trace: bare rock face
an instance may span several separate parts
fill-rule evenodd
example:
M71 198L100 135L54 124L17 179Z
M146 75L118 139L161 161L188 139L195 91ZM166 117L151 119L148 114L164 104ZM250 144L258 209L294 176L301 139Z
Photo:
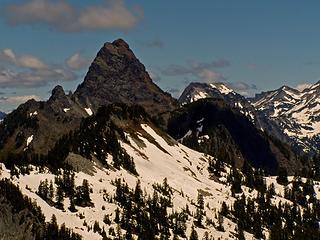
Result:
M149 114L154 115L175 109L177 105L176 100L172 98L169 94L164 92L156 85L152 81L144 66L136 57L125 41L119 39L111 43L106 43L98 53L95 59L91 65L83 83L77 89L74 95L82 105L84 104L96 111L98 107L112 103L116 103L137 104L143 106Z

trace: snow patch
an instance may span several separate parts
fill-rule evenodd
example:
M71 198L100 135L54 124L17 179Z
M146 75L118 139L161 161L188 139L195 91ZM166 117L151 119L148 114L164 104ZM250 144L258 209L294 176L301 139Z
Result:
M27 142L26 145L29 146L29 145L33 140L33 135L32 135L27 138Z
M30 117L35 116L38 114L37 111L33 111L35 112L29 114Z
M89 116L93 115L93 113L91 109L92 108L85 108L85 110Z

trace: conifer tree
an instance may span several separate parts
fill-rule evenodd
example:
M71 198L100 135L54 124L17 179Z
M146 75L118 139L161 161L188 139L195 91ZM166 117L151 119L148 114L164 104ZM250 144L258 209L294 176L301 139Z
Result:
M62 209L63 209L64 193L61 187L58 186L56 196L56 202L57 208Z
M223 216L227 216L229 212L228 206L227 206L225 202L223 201L220 212Z
M287 175L288 177L287 171L286 169L281 167L282 168L279 168L278 174L277 181L279 184L286 185L288 184L288 180Z
M244 234L243 230L241 228L237 227L237 239L240 240L246 240Z
M52 180L50 181L49 192L49 200L51 200L52 201L54 197L54 188Z
M202 222L204 214L204 200L203 196L199 191L198 193L197 202L196 219L196 225L198 226L202 226Z
M218 215L218 223L217 230L220 231L224 232L225 231L223 225L224 220L222 215L220 212Z
M189 239L190 240L198 240L198 235L195 229L194 230L194 226L193 225L191 229L191 233Z

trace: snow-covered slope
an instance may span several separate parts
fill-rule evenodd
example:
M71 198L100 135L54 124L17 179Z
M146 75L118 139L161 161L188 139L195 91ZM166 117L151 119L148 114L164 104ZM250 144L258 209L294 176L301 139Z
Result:
M179 104L183 105L205 98L216 98L223 99L229 104L233 107L237 109L243 114L247 116L254 124L257 120L254 114L254 110L253 106L249 103L247 99L241 95L237 93L225 84L223 83L213 83L209 84L205 83L190 83L179 98Z
M92 192L90 195L93 205L89 207L76 206L78 212L72 212L68 209L71 201L65 197L63 210L57 208L43 200L37 193L40 182L46 180L54 182L56 176L49 171L34 167L30 174L20 174L19 177L10 176L10 171L2 164L0 178L11 178L11 181L19 186L23 194L31 198L42 210L48 222L54 214L57 218L58 224L63 224L82 235L85 240L103 239L98 232L93 231L92 227L97 221L101 228L105 230L107 236L113 239L111 228L117 229L117 225L113 220L115 216L115 211L118 207L116 202L107 200L113 197L116 191L114 180L119 178L133 189L139 179L141 183L141 189L147 194L152 195L155 183L162 183L165 178L173 190L172 198L173 206L167 212L180 211L188 205L190 212L194 214L196 210L198 192L204 196L205 219L211 219L211 222L205 221L203 227L194 227L200 238L207 232L216 239L236 239L237 225L233 219L224 217L222 225L225 231L219 231L217 227L221 221L219 213L224 201L230 209L237 198L231 194L231 187L226 178L230 171L230 167L225 167L225 172L221 171L221 177L214 177L208 171L209 161L216 161L213 157L190 149L161 135L158 130L147 124L142 124L135 134L125 133L127 141L120 144L132 158L139 176L134 175L123 169L117 170L113 168L105 168L96 160L81 163L84 172L79 171L75 175L75 186L81 185L84 179L88 180ZM271 199L276 206L279 202L292 204L287 200L283 198L284 187L276 183L275 177L266 177L265 180L268 186L274 183L276 195ZM252 198L257 197L257 191L242 186L243 193L248 197ZM186 222L186 235L189 236L195 219L190 215ZM252 234L245 232L246 239L255 239ZM110 217L111 223L103 222L106 215ZM315 185L317 199L319 196L319 185ZM268 236L268 230L264 228L264 235ZM108 159L112 162L112 156L108 155Z
M258 111L265 115L277 124L286 135L303 147L305 151L309 151L311 149L319 149L320 119L319 115L320 113L320 82L319 82L301 91L285 86L273 91L263 93L258 95L252 100L254 105Z
M230 195L230 188L220 181L211 179L208 172L208 159L213 158L192 150L178 143L174 145L170 144L146 124L141 126L144 131L145 137L138 133L140 141L138 146L136 139L127 134L129 143L121 143L124 149L133 157L139 177L135 176L122 169L118 171L103 168L97 163L91 163L94 170L92 175L81 172L76 173L75 181L76 185L81 185L83 179L87 179L93 191L91 197L95 207L77 208L79 212L73 213L68 210L70 203L66 197L64 203L64 210L59 210L47 203L36 194L40 182L46 179L54 181L55 175L49 172L42 173L36 168L28 175L22 175L18 178L15 177L11 180L20 187L23 193L33 199L40 206L46 217L46 221L50 221L52 214L56 215L58 224L64 223L86 239L101 239L100 235L92 231L88 231L87 227L83 226L84 220L91 227L97 220L106 230L113 226L106 225L103 221L105 215L110 214L114 219L114 212L117 207L116 204L109 203L104 200L104 196L109 195L114 195L115 191L115 187L111 182L117 178L123 179L133 189L138 179L141 181L141 188L152 195L153 189L152 184L162 182L164 178L167 178L169 184L174 190L173 197L174 209L180 210L188 204L191 211L195 211L194 202L195 204L199 190L208 193L205 202L207 206L207 216L217 221L215 217L220 209L223 201L230 205L235 201ZM232 233L235 232L235 224L227 219L225 221L227 232L220 232L212 227L196 229L201 237L205 231L216 238L221 237L224 239L236 239ZM3 172L0 178L10 178L10 172L2 165ZM190 218L188 222L187 237L189 234L193 222ZM160 145L163 149L160 149L153 141ZM146 135L152 141L146 139Z

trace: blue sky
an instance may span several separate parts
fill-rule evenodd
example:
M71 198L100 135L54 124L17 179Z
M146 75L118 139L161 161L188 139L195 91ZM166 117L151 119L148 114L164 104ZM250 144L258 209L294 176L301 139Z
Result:
M144 63L158 85L175 96L191 81L211 82L218 81L225 81L242 93L247 94L277 88L285 84L294 87L300 84L317 82L320 78L319 33L320 17L319 12L320 1L276 0L260 1L246 0L238 1L234 0L172 1L157 1L143 0L139 1L99 0L2 0L0 7L0 111L10 111L27 98L47 99L53 86L60 84L67 90L74 90L83 79L90 62L104 42L122 38L127 41L139 59Z

